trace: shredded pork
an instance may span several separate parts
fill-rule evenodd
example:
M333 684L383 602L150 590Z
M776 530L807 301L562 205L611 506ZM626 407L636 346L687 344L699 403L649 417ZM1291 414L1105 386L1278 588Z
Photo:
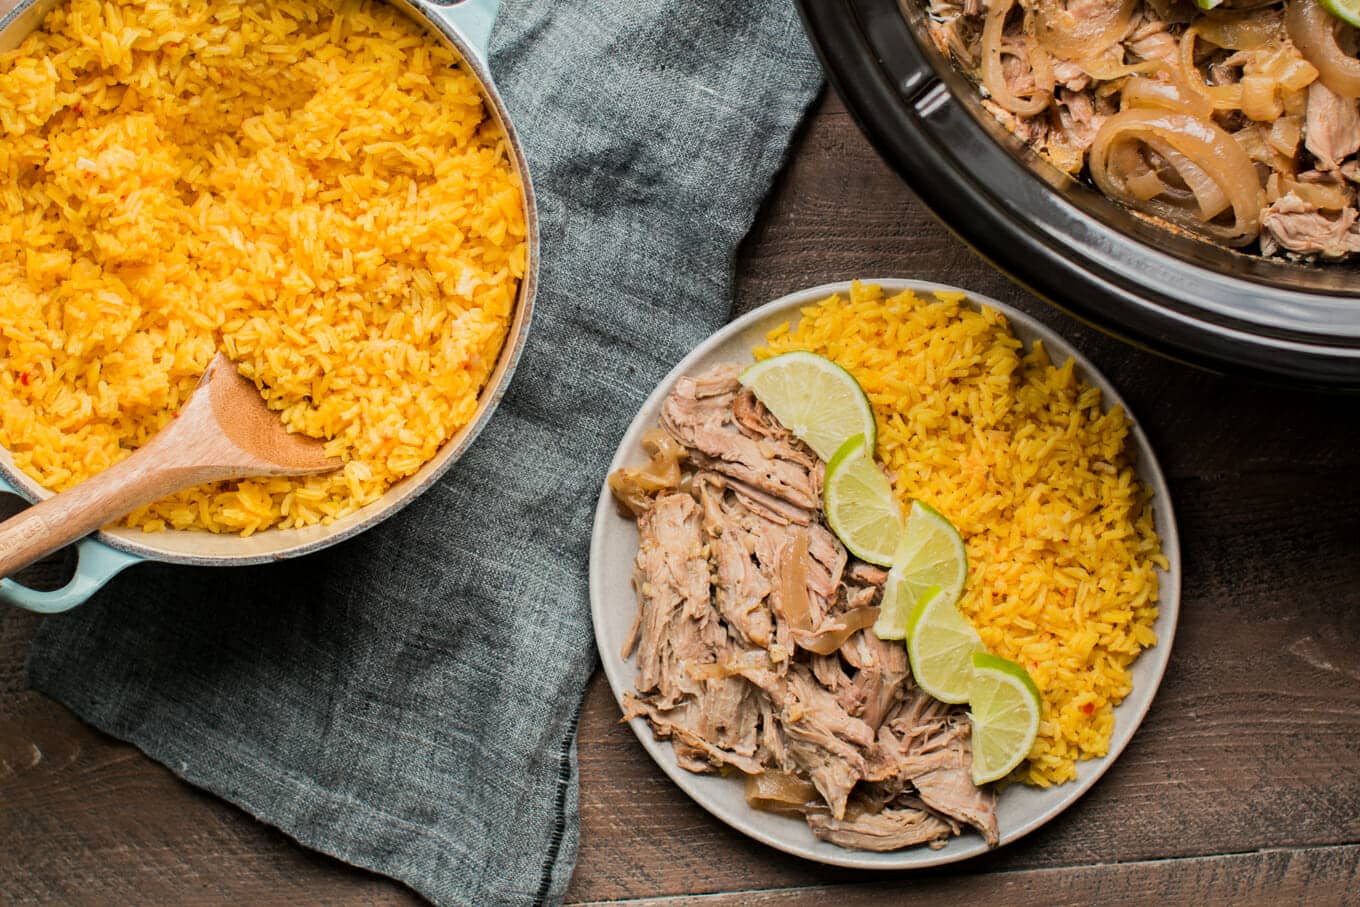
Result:
M1313 156L1317 170L1338 170L1342 161L1360 150L1360 113L1355 100L1341 97L1318 81L1308 87L1305 128L1306 148Z
M662 428L683 447L688 469L668 487L656 488L655 471L622 471L610 480L616 494L636 515L640 539L633 577L640 607L623 655L637 658L636 688L625 695L625 715L646 717L657 737L672 740L680 766L697 773L728 767L781 782L766 787L791 793L748 797L753 804L803 815L816 836L845 847L881 851L923 844L935 847L971 826L992 846L998 842L994 792L971 784L969 725L961 709L934 701L913 684L903 644L880 640L869 628L886 578L883 569L854 560L821 520L820 501L825 465L737 382L735 368L721 367L703 375L681 379L663 405Z
M1263 224L1266 235L1263 240L1267 249L1280 248L1304 255L1317 255L1328 258L1339 258L1360 250L1360 231L1356 230L1357 210L1349 207L1329 215L1293 193L1281 197L1265 210Z

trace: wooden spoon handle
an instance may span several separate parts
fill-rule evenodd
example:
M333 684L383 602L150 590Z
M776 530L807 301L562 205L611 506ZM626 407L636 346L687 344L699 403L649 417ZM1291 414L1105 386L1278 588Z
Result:
M343 464L326 456L321 441L285 431L277 413L269 411L254 384L240 375L223 353L217 353L195 392L162 430L130 456L67 491L54 495L0 524L0 577L6 576L144 504L181 489L220 479L267 475L302 475L333 471Z
M164 465L155 452L158 438L118 463L67 491L49 497L0 524L0 577L5 577L118 518L139 506L182 488L223 477L223 470L200 466Z

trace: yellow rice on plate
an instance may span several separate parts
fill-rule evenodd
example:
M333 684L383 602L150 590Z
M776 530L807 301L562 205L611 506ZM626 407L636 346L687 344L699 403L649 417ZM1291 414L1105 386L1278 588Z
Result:
M221 483L174 495L129 515L130 526L239 532L331 521L375 500L394 482L413 473L471 418L506 337L527 258L523 193L505 136L485 108L478 83L455 55L389 4L340 0L255 0L205 3L182 0L71 0L0 64L0 440L20 468L49 488L62 490L101 471L149 439L185 401L219 344L260 388L291 430L322 438L346 466L330 476Z
M960 293L923 297L908 291L886 299L878 286L854 284L848 301L836 295L804 310L796 328L775 330L756 358L804 349L830 358L852 373L870 398L878 426L877 456L895 476L894 489L903 502L919 498L951 519L966 543L970 571L959 603L991 652L1023 663L1042 692L1043 712L1038 738L1017 779L1044 786L1073 779L1077 760L1106 755L1114 721L1113 709L1132 691L1129 667L1142 649L1155 644L1159 567L1167 567L1153 521L1150 491L1137 477L1126 414L1118 407L1103 411L1100 392L1077 379L1071 362L1053 366L1039 342L1026 352L1000 312L969 307Z

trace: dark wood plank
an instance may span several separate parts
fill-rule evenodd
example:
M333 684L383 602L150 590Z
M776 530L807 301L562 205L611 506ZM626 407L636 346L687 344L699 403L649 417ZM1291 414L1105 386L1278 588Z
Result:
M421 900L402 885L300 847L284 835L220 800L189 786L130 746L91 729L62 707L36 693L5 693L5 711L0 720L0 903L217 905L229 901L264 904L417 904ZM13 640L12 621L5 620L0 637Z
M880 907L884 904L919 904L934 907L975 907L979 904L1003 904L1012 907L1043 907L1054 904L1193 904L1208 907L1269 903L1274 905L1341 904L1351 899L1360 874L1360 848L1352 845L1078 867L958 875L928 871L903 882L808 886L778 890L748 890L715 896L650 898L623 901L591 902L581 905L624 904L636 907L772 907L833 902L840 907Z
M651 762L625 726L601 677L592 681L580 734L582 847L569 901L587 901L729 891L729 902L899 899L922 883L941 900L953 891L1080 902L1125 890L1172 902L1208 901L1219 891L1247 901L1306 882L1327 902L1353 882L1360 818L1360 497L1360 400L1256 387L1171 364L1084 328L1013 287L943 230L878 160L834 98L817 107L778 190L762 212L738 261L738 311L804 286L855 276L918 276L950 282L1008 301L1058 327L1112 377L1151 436L1171 479L1185 546L1186 596L1170 672L1145 727L1115 769L1073 810L1028 840L965 866L900 881L821 867L779 854L731 832L684 798ZM8 610L0 614L0 901L96 903L402 903L416 900L403 887L307 851L246 814L179 781L134 749L90 730L60 707L23 688L22 662L37 619ZM1285 847L1287 856L1215 857Z

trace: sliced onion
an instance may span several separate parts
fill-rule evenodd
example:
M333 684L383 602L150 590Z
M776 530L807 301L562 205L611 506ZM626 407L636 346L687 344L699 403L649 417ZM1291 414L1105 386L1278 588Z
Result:
M1149 108L1181 112L1208 119L1212 114L1213 108L1207 99L1186 89L1174 82L1136 76L1126 81L1120 96L1121 104L1127 108Z
M1247 154L1231 136L1209 120L1182 113L1149 109L1127 109L1109 118L1096 135L1089 157L1092 178L1105 194L1128 205L1232 245L1245 245L1259 234L1262 200L1262 192L1257 171ZM1215 184L1231 208L1234 220L1230 227L1206 221L1201 209L1213 207L1213 197L1196 195L1194 209L1170 192L1151 199L1140 199L1128 182L1137 173L1127 173L1130 142L1177 154L1167 162L1173 167L1180 158L1194 165L1195 171L1178 171L1191 189L1200 183L1199 171Z
M1084 72L1094 80L1104 82L1120 79L1133 75L1154 73L1164 65L1160 60L1146 60L1135 63L1124 63L1108 52L1083 58L1074 61Z
M1205 40L1219 47L1234 50L1249 50L1263 46L1282 37L1282 21L1278 11L1272 10L1215 12L1200 17L1195 24L1200 36Z
M1291 0L1286 4L1285 25L1291 39L1306 60L1316 67L1322 82L1336 94L1349 98L1360 98L1360 60L1344 52L1337 42L1337 27L1345 27L1314 0Z
M1293 118L1282 117L1269 127L1262 124L1249 124L1231 134L1253 162L1267 166L1273 171L1284 169L1292 169L1294 149L1283 152L1274 143L1270 135L1276 124L1287 123ZM1295 148L1298 144L1296 135Z
M798 646L819 655L829 655L838 651L853 634L874 624L879 614L879 609L874 607L866 607L853 610L841 615L831 627L822 627L816 634L794 632L794 639Z
M1193 196L1198 206L1201 219L1208 222L1221 214L1229 205L1228 198L1222 189L1207 172L1168 143L1159 139L1149 137L1146 143L1174 168Z
M981 53L980 78L995 103L1018 116L1034 116L1046 109L1052 101L1053 77L1047 53L1027 36L1021 36L1015 39L1024 42L1026 47L1026 61L1030 65L1036 85L1034 92L1026 97L1014 94L1006 83L1002 57L1008 52L1003 45L1005 21L1014 4L1014 0L998 0L994 7L989 8L984 24L981 41Z
M1126 182L1129 192L1140 201L1146 202L1167 191L1167 186L1154 171L1149 168L1128 177Z
M1178 75L1182 83L1186 88L1208 100L1215 110L1233 110L1241 106L1241 86L1237 84L1210 86L1205 83L1195 64L1195 44L1198 34L1198 26L1191 26L1184 31L1180 43L1180 71Z
M745 799L752 808L772 812L801 816L808 812L826 808L815 786L810 782L792 773L771 770L746 776Z
M1282 100L1286 116L1298 118L1301 122L1306 116L1308 90L1294 90L1282 92Z
M1058 58L1075 61L1100 54L1122 39L1128 31L1130 20L1139 0L1107 0L1102 8L1094 14L1075 15L1059 0L1037 0L1034 4L1033 34L1043 48Z
M1282 179L1282 183L1293 183L1291 190L1306 202L1323 211L1341 212L1353 205L1355 198L1347 183L1324 183L1320 184L1298 183L1291 180L1287 181Z
M679 487L681 478L680 462L686 455L684 447L661 428L653 428L644 434L641 444L651 459L645 466L621 468L608 476L608 484L616 499L635 516L639 515L649 509L656 493L665 490L673 490Z
M1354 194L1348 183L1343 181L1333 182L1305 182L1297 180L1286 174L1276 173L1271 175L1267 185L1267 199L1272 202L1291 193L1312 207L1324 211L1341 211L1351 206L1354 201Z
M779 604L782 616L792 630L811 632L811 605L808 592L809 548L809 533L803 529L794 532L791 541L785 546L780 566L780 589Z
M1278 96L1277 83L1271 77L1264 75L1245 75L1241 81L1241 109L1243 114L1250 119L1259 122L1272 122L1284 113L1283 105Z
M1318 79L1319 73L1316 67L1301 57L1296 55L1279 67L1278 71L1272 74L1284 92L1293 92L1302 90Z

